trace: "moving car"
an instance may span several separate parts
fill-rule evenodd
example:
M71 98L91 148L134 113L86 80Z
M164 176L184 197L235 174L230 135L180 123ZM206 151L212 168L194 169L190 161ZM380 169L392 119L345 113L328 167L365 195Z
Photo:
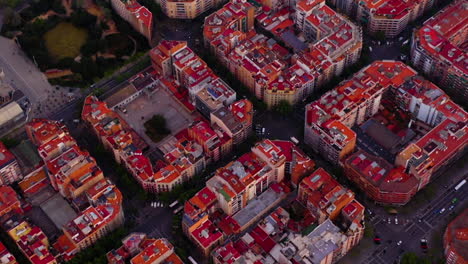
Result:
M379 236L377 235L375 235L374 239L374 243L377 244L381 244L381 240Z
M423 238L423 239L420 240L420 245L422 249L427 249L427 247L428 249L427 240Z
M397 242L397 246L398 246L402 245L402 241L401 240Z

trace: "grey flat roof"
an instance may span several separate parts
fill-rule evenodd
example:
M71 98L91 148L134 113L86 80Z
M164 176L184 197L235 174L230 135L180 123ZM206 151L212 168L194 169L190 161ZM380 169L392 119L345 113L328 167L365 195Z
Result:
M288 31L286 31L280 35L281 39L288 45L292 47L295 51L301 51L307 48L307 45L303 42L290 30Z
M389 150L396 146L401 140L399 136L398 136L390 130L384 125L377 121L372 119L371 119L367 121L362 125L362 129L379 144L384 147L384 148Z
M269 209L274 206L279 199L282 199L283 193L278 193L270 188L263 193L254 199L250 201L246 207L242 209L233 216L233 219L237 221L237 222L241 227L245 225L250 221Z
M310 257L313 263L320 263L325 257L338 248L332 239L324 239L324 233L339 233L340 229L336 226L333 223L330 219L328 219L320 225L313 231L308 235L308 239L314 240L314 238L319 237L320 239L316 241L309 244L309 252L313 254L308 256Z

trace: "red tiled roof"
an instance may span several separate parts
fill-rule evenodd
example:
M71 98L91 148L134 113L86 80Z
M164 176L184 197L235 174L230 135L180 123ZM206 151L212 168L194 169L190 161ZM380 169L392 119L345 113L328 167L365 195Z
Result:
M0 144L0 169L14 161L16 159L12 152L9 151L1 141Z
M201 224L198 228L194 229L191 234L194 239L204 248L208 248L209 247L215 243L224 236L221 232L217 231L217 229L210 220L206 220L205 222Z
M18 196L14 190L14 189L9 186L0 186L0 216L5 214L20 207L20 201Z

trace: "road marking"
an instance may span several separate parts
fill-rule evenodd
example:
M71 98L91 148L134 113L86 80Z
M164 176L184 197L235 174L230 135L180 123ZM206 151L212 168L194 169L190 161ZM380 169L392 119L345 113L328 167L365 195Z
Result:
M407 232L416 224L412 223L411 222L411 226L410 224L409 227L404 229L405 232Z

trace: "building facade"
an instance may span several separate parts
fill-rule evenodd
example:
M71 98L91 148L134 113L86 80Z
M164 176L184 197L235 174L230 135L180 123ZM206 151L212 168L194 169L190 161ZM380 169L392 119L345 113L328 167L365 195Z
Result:
M164 14L171 18L178 19L193 19L205 12L220 5L225 0L181 0L183 1L177 0L158 0Z
M133 28L148 39L150 42L152 38L153 24L153 14L145 7L139 4L137 0L111 0L110 2L112 7L118 15L131 24Z
M411 46L411 60L415 67L438 82L450 96L454 97L466 102L468 99L468 79L467 60L468 58L461 45L468 40L468 36L466 33L468 26L468 7L465 1L455 1L433 17L427 20L422 27L414 31Z
M21 180L23 176L15 156L6 148L4 144L0 142L0 185L8 185Z

